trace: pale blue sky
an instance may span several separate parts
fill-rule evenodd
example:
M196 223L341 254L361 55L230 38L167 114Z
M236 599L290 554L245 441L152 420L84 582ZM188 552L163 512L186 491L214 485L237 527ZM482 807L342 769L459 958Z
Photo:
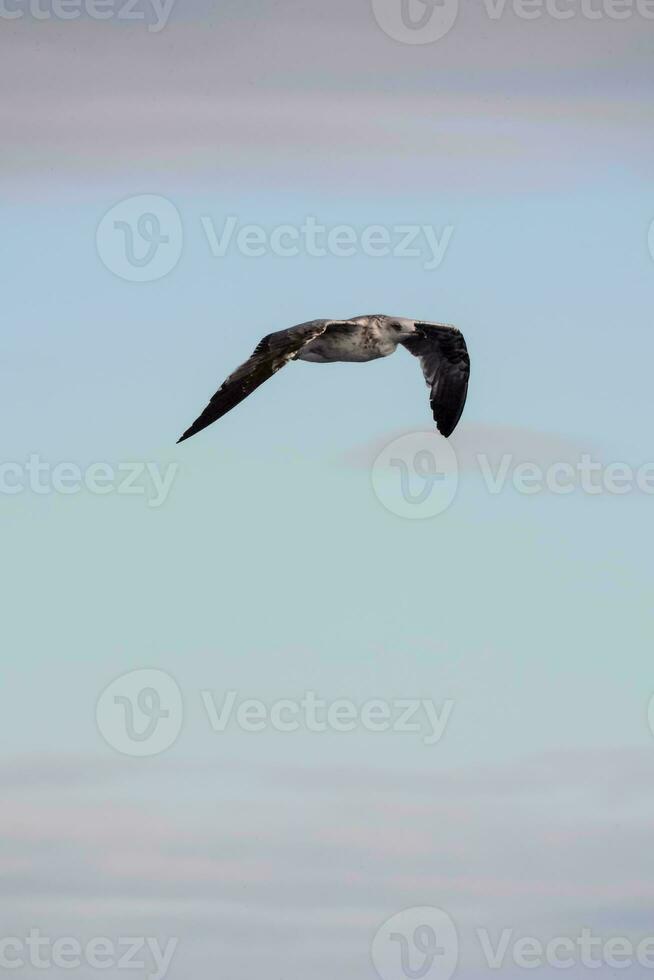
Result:
M5 675L1 772L6 791L0 900L6 936L38 926L56 936L155 935L181 939L169 977L372 978L369 945L380 922L409 905L443 906L458 923L463 955L458 977L481 977L473 930L509 926L544 940L591 925L603 937L651 934L651 781L654 747L646 710L651 693L651 496L489 494L474 466L464 466L455 503L431 521L407 521L385 510L372 492L370 466L377 448L404 432L430 428L428 397L416 362L405 352L367 366L293 364L218 424L180 447L174 443L225 376L266 332L314 317L383 312L457 322L468 340L473 372L464 420L451 442L462 458L502 446L520 461L576 460L585 451L604 462L650 462L653 263L646 240L652 219L651 60L654 23L485 21L464 3L457 28L436 44L412 49L386 38L366 5L248 2L186 5L180 0L169 26L152 36L139 24L3 22L0 77L15 93L0 110L7 139L1 226L3 315L0 372L4 462L22 462L33 452L52 463L148 461L180 465L169 498L155 510L140 496L2 494ZM430 748L408 733L212 733L198 692L231 690L269 703L313 690L326 699L426 698L455 704L443 740ZM455 227L445 260L434 272L411 258L212 257L200 227L203 214L220 225L227 214L270 228L314 215L326 225L419 224ZM128 759L112 751L95 727L95 706L103 687L124 672L148 667L171 673L184 693L185 723L177 743L157 758ZM143 193L167 196L181 212L185 245L177 268L157 283L127 283L105 269L94 246L98 221L120 199Z

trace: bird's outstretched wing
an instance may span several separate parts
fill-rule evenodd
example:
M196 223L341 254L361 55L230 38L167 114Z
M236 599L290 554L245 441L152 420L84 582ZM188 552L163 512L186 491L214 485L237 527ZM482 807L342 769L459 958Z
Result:
M237 405L290 361L294 359L305 345L323 333L330 321L326 320L316 320L287 329L269 334L261 340L248 360L236 369L225 381L212 398L202 413L184 433L178 441L180 443L194 435L223 416Z
M462 414L466 399L470 369L470 360L464 338L460 331L453 326L419 322L415 323L415 333L401 342L411 353L419 358L425 379L431 391L430 402L435 422L442 435L449 436L454 430Z

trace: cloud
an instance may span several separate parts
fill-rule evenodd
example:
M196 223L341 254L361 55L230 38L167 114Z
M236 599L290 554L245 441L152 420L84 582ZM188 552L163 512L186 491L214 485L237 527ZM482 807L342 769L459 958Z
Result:
M479 472L478 456L483 454L494 472L499 466L503 456L510 455L514 463L533 462L545 469L557 462L567 462L574 465L584 453L591 454L596 459L597 450L594 442L575 441L554 433L549 433L521 427L462 421L449 440L456 455L459 472ZM348 451L342 455L341 461L344 465L356 468L370 469L377 457L389 443L416 430L403 429Z
M267 954L272 975L282 972L290 947L305 971L321 949L325 956L315 975L327 979L342 960L352 959L345 975L354 977L366 959L369 940L379 922L396 910L423 903L445 907L456 920L465 943L477 926L492 929L510 926L543 937L595 923L609 936L644 928L654 894L654 858L649 847L653 809L650 786L654 757L648 748L554 752L508 765L407 771L317 767L270 767L239 763L159 762L152 770L132 761L95 769L89 759L68 760L62 767L67 779L58 790L52 786L57 764L17 760L3 766L24 771L0 817L4 871L0 885L0 907L5 923L39 922L62 935L88 928L91 908L95 930L172 933L181 939L176 977L192 966L207 976L217 947L226 971L240 976ZM242 949L246 931L257 936L256 950ZM79 777L71 793L71 772L77 766ZM72 910L87 908L80 920Z
M248 184L256 173L291 186L369 187L415 187L416 175L433 187L438 179L453 188L532 188L570 180L571 168L601 151L605 162L638 167L653 119L651 93L638 70L642 34L638 21L593 24L580 18L570 23L524 22L508 16L493 24L465 9L452 36L422 51L389 41L375 23L370 10L337 0L309 18L292 0L261 0L239 11L217 7L209 19L186 8L159 34L150 34L143 23L17 20L5 22L0 37L0 84L13 95L0 108L5 170L15 176L114 178L174 178L190 172L212 181L230 179ZM635 71L634 85L625 86L623 75Z

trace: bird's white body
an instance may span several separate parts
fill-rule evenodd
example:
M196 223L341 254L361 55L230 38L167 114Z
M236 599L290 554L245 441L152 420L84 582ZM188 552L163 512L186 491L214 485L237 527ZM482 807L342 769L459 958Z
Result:
M388 356L396 351L398 343L414 329L412 320L404 322L396 318L392 321L388 317L379 316L356 317L349 321L330 325L330 330L306 344L296 359L321 363L342 361L347 362L364 362Z

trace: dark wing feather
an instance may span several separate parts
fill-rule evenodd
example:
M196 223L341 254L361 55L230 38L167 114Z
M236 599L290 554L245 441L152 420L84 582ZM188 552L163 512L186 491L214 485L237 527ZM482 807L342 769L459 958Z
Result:
M214 395L203 412L177 442L180 443L194 435L223 416L237 405L290 361L294 359L306 344L324 332L329 321L318 320L270 334L261 340L248 360L233 372Z
M462 414L466 399L470 369L470 360L464 338L460 331L453 326L416 322L415 333L401 342L411 353L419 358L425 379L431 390L430 401L434 419L442 435L449 436L454 430Z

